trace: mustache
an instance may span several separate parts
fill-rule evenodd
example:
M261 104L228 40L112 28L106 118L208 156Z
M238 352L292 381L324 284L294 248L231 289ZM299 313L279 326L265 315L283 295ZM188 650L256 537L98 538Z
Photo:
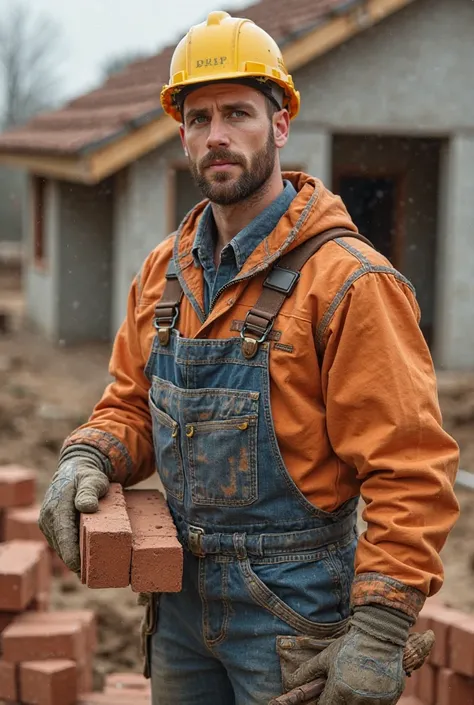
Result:
M217 149L209 152L201 161L199 165L200 169L204 169L212 165L216 161L220 161L239 164L243 165L242 158L238 155L234 153L229 150L223 149Z

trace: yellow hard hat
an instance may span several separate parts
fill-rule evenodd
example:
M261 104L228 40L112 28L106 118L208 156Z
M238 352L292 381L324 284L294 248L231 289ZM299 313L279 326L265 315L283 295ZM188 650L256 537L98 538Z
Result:
M161 90L161 103L165 112L176 120L182 122L179 94L189 86L210 82L252 79L257 81L255 85L271 98L270 87L275 84L283 90L283 102L281 106L287 109L292 119L298 114L300 105L300 95L294 86L293 79L286 69L281 52L276 42L262 29L251 20L231 17L226 11L215 11L208 15L207 21L192 27L175 49L170 66L170 82Z

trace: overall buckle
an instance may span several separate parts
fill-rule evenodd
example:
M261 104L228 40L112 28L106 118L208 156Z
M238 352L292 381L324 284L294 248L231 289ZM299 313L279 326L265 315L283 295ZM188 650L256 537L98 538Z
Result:
M173 330L179 315L179 308L175 307L171 314L168 313L170 308L161 315L160 316L159 304L155 308L155 316L153 324L157 331L160 345L165 346L169 344L171 330Z
M272 329L274 324L274 320L265 320L262 316L261 320L267 325L262 326L255 322L249 322L249 316L252 314L255 318L255 315L251 310L247 315L243 324L240 334L242 341L242 350L243 354L246 359L252 359L256 354L261 343L265 342ZM257 336L258 337L250 337L247 332Z
M191 525L188 528L188 538L189 548L192 554L198 557L205 557L205 553L202 547L201 538L205 533L203 528Z

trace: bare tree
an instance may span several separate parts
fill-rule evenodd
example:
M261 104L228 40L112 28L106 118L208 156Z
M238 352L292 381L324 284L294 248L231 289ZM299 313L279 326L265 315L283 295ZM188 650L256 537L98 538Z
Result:
M136 51L130 50L132 51L126 51L112 56L105 61L102 66L102 73L105 79L115 74L120 72L129 66L133 62L149 58L151 54L137 50Z
M2 83L3 101L0 97L0 103L3 107L3 115L1 119L3 128L21 124L38 112L54 104L58 90L58 74L60 46L60 33L54 21L46 15L36 14L20 3L8 1L8 8L4 7L0 15L0 71L2 75Z

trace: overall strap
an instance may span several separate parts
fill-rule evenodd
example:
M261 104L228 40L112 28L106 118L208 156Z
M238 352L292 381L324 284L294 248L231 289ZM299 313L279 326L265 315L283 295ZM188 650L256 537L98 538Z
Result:
M155 305L155 309L153 325L157 329L159 342L164 346L168 345L170 338L170 333L177 321L179 314L179 308L183 294L183 291L178 278L173 258L172 258L169 263L166 275L166 282L162 297L159 302Z
M373 247L372 243L362 235L343 228L333 228L312 237L281 258L275 263L264 281L262 292L256 304L247 314L240 334L242 339L242 353L249 360L256 355L259 345L265 341L273 327L276 318L287 297L291 295L298 281L302 267L323 245L332 240L342 237L349 237L358 239Z
M284 302L291 294L298 281L301 269L311 256L329 241L342 237L350 237L360 240L373 247L372 243L361 234L342 228L334 228L312 237L278 260L272 267L263 284L263 290L255 306L248 312L240 334L242 339L242 352L247 359L254 357L260 344L265 341ZM179 314L179 308L183 295L183 291L179 281L173 259L171 258L166 275L166 283L162 297L156 305L153 324L157 330L160 344L167 347L170 339L170 333L177 321Z

